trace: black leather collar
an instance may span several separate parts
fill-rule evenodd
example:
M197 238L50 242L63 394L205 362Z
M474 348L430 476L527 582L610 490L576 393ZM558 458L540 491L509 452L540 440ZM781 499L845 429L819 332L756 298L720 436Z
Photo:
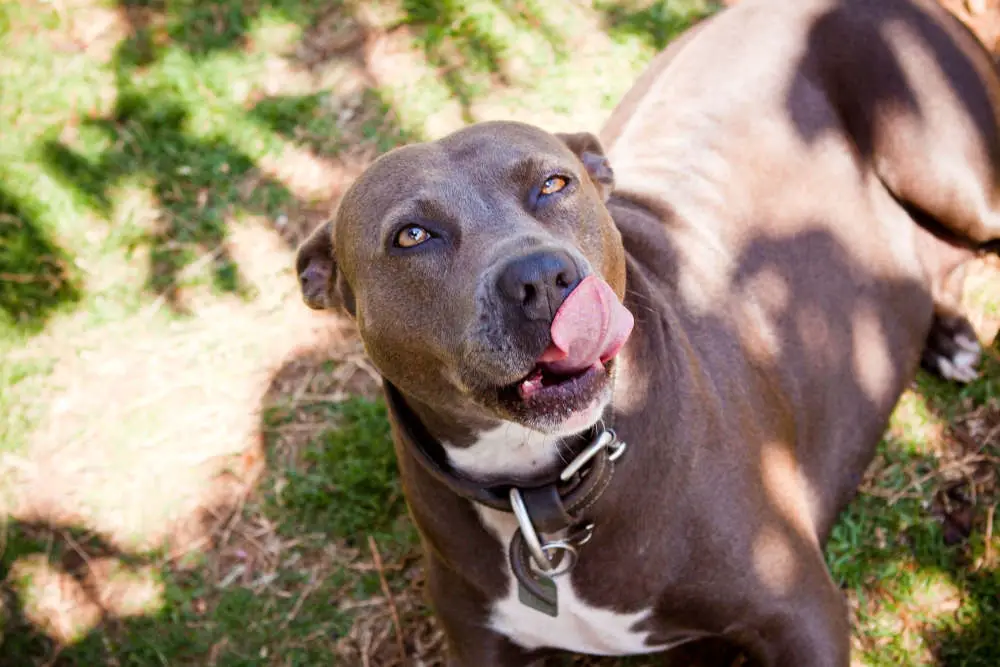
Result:
M458 496L504 512L513 512L510 499L510 488L518 488L522 493L533 522L541 532L552 533L580 523L583 519L582 513L594 503L610 483L614 470L611 454L607 448L603 448L578 472L566 481L560 480L561 468L530 478L512 476L485 481L473 479L452 466L442 445L432 437L418 417L407 404L400 391L389 382L383 381L388 407L409 451L425 470ZM566 460L571 460L590 445L602 431L595 426L571 444Z
M611 483L617 458L624 452L625 446L610 429L594 428L572 445L568 465L561 469L530 479L512 477L484 482L472 479L451 466L441 443L434 439L391 382L383 381L388 407L406 448L429 474L458 496L494 509L516 515L518 526L508 547L510 569L518 582L518 596L522 603L550 616L558 616L558 594L551 578L567 572L576 564L579 548L589 541L596 527L586 515ZM555 541L544 541L540 534L561 535Z

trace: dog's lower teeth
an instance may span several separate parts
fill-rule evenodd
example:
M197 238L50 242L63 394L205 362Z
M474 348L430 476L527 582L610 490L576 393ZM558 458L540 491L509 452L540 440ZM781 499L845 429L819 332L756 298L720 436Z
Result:
M529 397L543 388L544 384L543 383L542 376L540 375L534 375L530 378L522 382L520 386L520 392L523 398Z

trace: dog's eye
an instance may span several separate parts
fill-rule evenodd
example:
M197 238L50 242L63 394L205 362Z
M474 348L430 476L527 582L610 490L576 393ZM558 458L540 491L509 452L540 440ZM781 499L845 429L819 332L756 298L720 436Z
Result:
M549 195L554 194L564 189L568 183L567 179L561 176L550 176L543 184L540 190L540 195Z
M431 234L423 228L415 225L410 225L401 230L398 234L395 240L396 246L402 248L412 248L425 242L431 238Z

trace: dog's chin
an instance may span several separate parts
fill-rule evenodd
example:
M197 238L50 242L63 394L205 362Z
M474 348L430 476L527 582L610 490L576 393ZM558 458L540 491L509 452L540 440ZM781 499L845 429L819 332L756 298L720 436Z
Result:
M558 374L551 372L542 365L537 365L519 380L499 388L497 392L497 408L505 419L519 423L530 429L558 437L570 436L586 430L595 425L601 418L612 397L612 380L615 363L612 359L571 374Z

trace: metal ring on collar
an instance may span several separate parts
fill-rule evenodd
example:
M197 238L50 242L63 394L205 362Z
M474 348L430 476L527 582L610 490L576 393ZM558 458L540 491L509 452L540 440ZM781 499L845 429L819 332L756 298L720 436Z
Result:
M609 429L600 432L593 442L568 464L564 469L560 475L560 480L565 482L572 478L578 472L603 449L611 447L617 441L617 436L613 430ZM620 457L622 448L620 447L614 450Z
M618 439L616 433L612 430L609 429L614 438L609 445L609 459L611 462L615 462L624 454L627 447L627 442Z
M564 538L565 541L578 548L583 546L589 542L593 536L595 528L595 524L591 521Z
M554 578L567 573L574 567L578 559L578 553L576 548L572 543L562 540L542 544L542 549L548 562L548 552L552 552L563 551L563 556L556 567L552 567L543 573L550 578Z
M533 526L527 509L520 492L516 487L511 487L509 494L510 503L526 545L533 559L541 570L547 574L552 570L551 564L539 539L538 535Z

